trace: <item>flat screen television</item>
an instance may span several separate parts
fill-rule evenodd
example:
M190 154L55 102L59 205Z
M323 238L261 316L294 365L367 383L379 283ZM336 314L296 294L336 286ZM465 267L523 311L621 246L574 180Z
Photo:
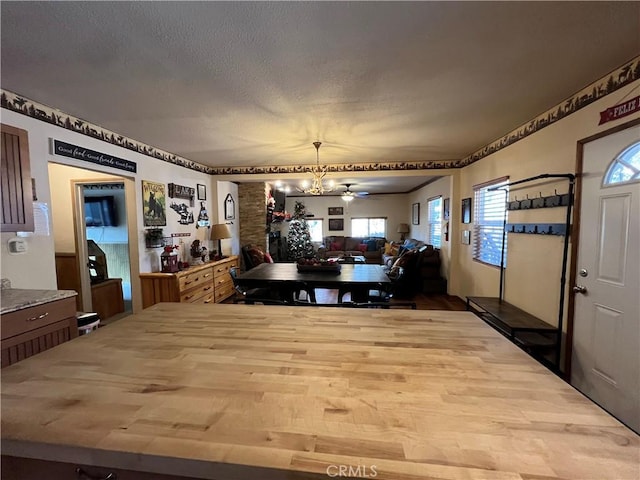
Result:
M95 197L85 197L85 222L87 227L113 227L118 226L118 218L114 196L97 196Z

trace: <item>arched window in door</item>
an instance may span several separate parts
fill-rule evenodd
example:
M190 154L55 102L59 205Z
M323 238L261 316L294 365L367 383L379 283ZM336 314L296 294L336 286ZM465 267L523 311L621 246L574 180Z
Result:
M640 142L636 142L623 150L611 163L605 175L603 185L604 186L635 182L640 181Z

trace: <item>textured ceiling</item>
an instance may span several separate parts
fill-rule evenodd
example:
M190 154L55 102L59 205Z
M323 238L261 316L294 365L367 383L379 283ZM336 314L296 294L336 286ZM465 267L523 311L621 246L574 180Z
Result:
M322 140L321 163L346 163L447 160L463 158L547 109L634 57L640 50L640 2L94 2L1 2L1 77L2 87L132 138L206 165L224 166L298 165L315 163L314 139Z

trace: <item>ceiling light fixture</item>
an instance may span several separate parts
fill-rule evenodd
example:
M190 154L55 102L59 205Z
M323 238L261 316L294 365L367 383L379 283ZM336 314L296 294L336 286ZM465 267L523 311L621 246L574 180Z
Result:
M346 187L345 193L344 191L341 196L342 200L346 202L350 202L356 197L356 193L351 191L350 188L350 184L346 184L345 183Z
M303 188L298 188L298 191L312 195L321 195L325 193L333 191L334 187L332 180L326 185L322 182L327 172L327 166L321 167L319 163L319 149L322 143L318 141L312 143L316 149L316 165L311 169L312 177L311 184L309 187L307 182L303 182Z

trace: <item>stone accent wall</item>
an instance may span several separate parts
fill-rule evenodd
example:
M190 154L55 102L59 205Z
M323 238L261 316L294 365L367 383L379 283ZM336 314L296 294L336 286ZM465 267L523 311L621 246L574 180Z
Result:
M266 222L267 208L265 192L269 185L263 182L253 182L251 183L241 183L238 185L239 209L239 225L240 245L241 247L249 243L257 245L263 248L266 253L268 249L266 227Z

